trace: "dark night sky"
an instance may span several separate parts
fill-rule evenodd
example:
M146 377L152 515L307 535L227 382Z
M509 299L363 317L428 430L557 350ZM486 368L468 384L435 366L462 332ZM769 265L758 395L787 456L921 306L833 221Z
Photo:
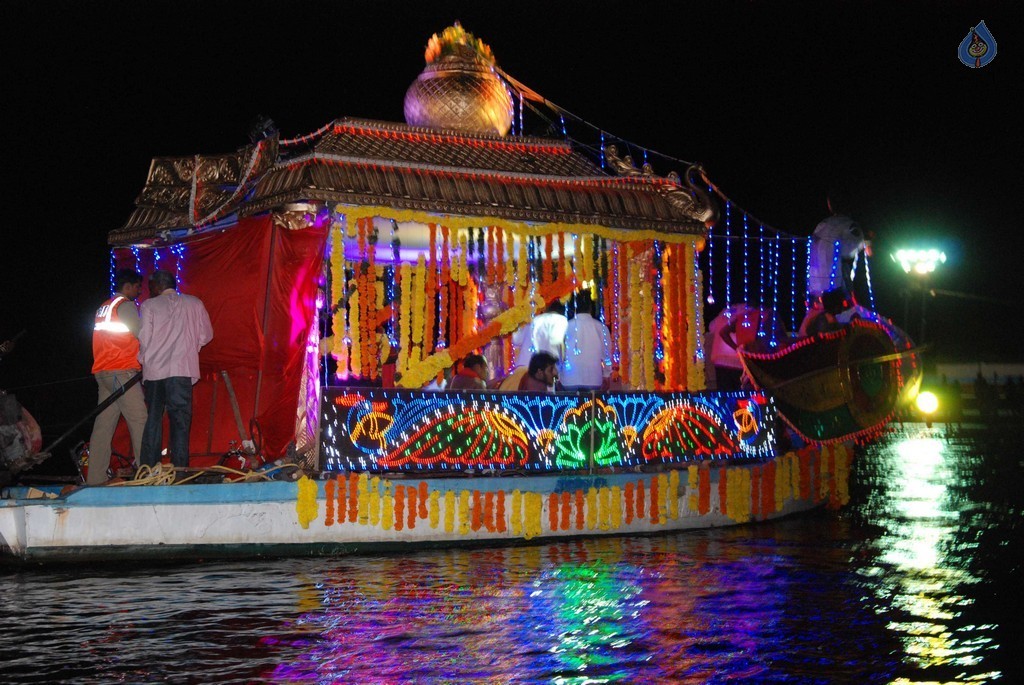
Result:
M953 258L933 284L940 289L1004 302L942 295L930 301L929 335L937 356L1021 361L1021 213L1024 13L1019 2L844 3L686 2L529 2L419 3L151 1L86 3L10 0L0 6L5 72L1 104L7 124L0 337L29 329L20 350L0 364L0 387L88 377L91 314L108 290L106 233L126 220L153 156L228 152L247 144L247 128L257 113L272 116L286 138L310 132L339 116L401 121L403 92L422 69L425 41L455 20L490 44L502 68L552 101L617 136L679 158L702 162L715 182L739 204L764 221L791 233L808 234L825 214L825 192L832 186L846 187L859 223L877 233L874 271L880 306L899 321L902 275L886 257L891 249L921 238L939 242ZM984 69L966 69L956 58L957 46L974 24L984 19L998 42L998 57ZM22 392L29 404L73 392L61 384Z

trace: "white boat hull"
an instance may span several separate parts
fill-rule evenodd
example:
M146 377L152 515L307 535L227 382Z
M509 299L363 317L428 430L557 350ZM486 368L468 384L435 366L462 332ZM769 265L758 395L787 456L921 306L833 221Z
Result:
M571 536L644 534L732 525L777 518L826 504L845 504L852 449L840 445L806 449L767 461L733 466L713 463L653 473L618 473L603 475L504 475L444 478L387 477L352 473L321 481L276 482L205 485L82 488L64 497L28 499L26 488L10 488L0 500L0 554L5 561L67 561L160 558L204 558L343 554L356 551L454 545L504 543Z

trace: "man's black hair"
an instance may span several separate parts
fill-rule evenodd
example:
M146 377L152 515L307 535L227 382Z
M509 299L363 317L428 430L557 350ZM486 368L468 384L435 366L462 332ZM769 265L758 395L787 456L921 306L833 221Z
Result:
M559 360L553 355L547 352L542 351L536 353L531 357L528 368L528 375L532 377L538 372L542 371L550 366L556 366Z
M120 269L116 271L114 281L114 291L119 293L125 284L137 284L141 283L142 279L141 275L137 272L131 269Z

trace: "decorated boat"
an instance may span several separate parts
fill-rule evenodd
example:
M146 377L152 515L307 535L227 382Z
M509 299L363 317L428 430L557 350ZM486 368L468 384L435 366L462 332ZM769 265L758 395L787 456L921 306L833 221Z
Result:
M0 495L0 550L7 561L330 554L359 550L522 541L570 536L640 534L746 523L845 502L852 448L841 442L799 440L777 422L777 398L764 390L709 391L704 380L704 309L714 305L714 274L732 263L734 206L726 197L720 219L714 189L697 166L664 177L620 154L600 133L600 145L523 135L523 101L553 105L500 70L487 46L456 24L428 42L426 67L406 93L404 124L343 118L304 136L284 140L268 120L254 129L251 144L233 153L155 159L127 224L109 233L112 266L149 274L158 268L175 272L181 290L205 300L215 334L200 356L202 379L195 385L190 469L144 468L133 478L87 488L13 484ZM499 376L517 372L511 337L556 298L572 304L586 290L609 331L609 384L599 392L443 391L444 381L468 354L482 352ZM783 250L766 256L743 216L744 237L761 248L762 290L797 289L780 281ZM130 455L127 435L120 433L114 447Z
M805 440L821 443L845 442L878 433L893 419L895 412L915 397L919 389L923 373L919 352L890 322L875 317L868 319L855 319L835 331L822 333L799 340L776 351L764 353L741 349L739 355L746 371L756 387L771 392L785 421Z

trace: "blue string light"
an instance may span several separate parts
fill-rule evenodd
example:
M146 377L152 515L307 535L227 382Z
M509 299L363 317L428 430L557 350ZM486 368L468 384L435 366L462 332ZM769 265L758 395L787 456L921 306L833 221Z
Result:
M797 331L796 312L796 304L797 300L796 291L796 272L797 250L797 239L791 239L791 292L790 311L791 331Z
M869 298L869 306L872 311L876 311L875 301L870 273L869 260L867 253L864 254L864 268Z
M184 261L185 245L179 243L170 247L170 251L175 255L176 259L175 269L176 275L176 280L181 288L182 276L181 277L182 267Z
M764 309L765 303L765 276L770 277L770 272L766 273L765 266L765 247L764 224L759 222L759 260L760 272L762 276L759 280L759 298L758 302L760 307Z
M726 251L725 260L725 284L726 298L725 307L731 306L733 302L731 295L731 203L727 200L725 204L725 225L726 229L725 244Z
M703 313L699 283L699 254L696 248L695 241L691 246L694 261L692 290L694 294L695 333L695 355L698 360L704 360L703 331L704 330Z
M715 305L714 290L714 255L713 244L714 246L713 233L714 227L717 223L708 228L707 244L708 248L707 255L707 261L708 281L706 285L707 295L706 300L709 305ZM709 194L713 192L713 189L709 184L708 189Z
M115 290L115 282L116 260L114 249L111 249L109 255L109 284L110 296L113 297Z
M780 261L779 253L781 249L781 242L777 239L769 243L770 258L773 262L772 293L772 308L775 313L777 323L779 319L778 308L778 297ZM778 331L779 325L773 325L771 333L771 346L774 347L778 345Z
M519 135L522 136L524 135L523 117L523 96L522 92L519 92L519 110L518 114L519 122Z
M810 288L810 283L806 276L809 273L813 238L809 236L806 240L806 267L804 272L805 276L805 299L809 305L811 297Z
M749 235L748 216L746 212L743 212L743 233L742 237L743 251L743 302L748 303L750 299L749 288Z
M656 240L653 243L655 274L652 292L653 290L655 323L655 348L654 353L655 359L659 362L664 361L664 350L662 336L663 308L662 258L662 242Z
M602 130L600 133L600 139L601 167L604 168L606 167L605 147L605 135Z
M560 114L560 119L563 138L568 138L567 130L564 116Z
M836 284L836 277L839 270L841 243L839 240L834 242L834 246L829 281L829 290L834 289Z

